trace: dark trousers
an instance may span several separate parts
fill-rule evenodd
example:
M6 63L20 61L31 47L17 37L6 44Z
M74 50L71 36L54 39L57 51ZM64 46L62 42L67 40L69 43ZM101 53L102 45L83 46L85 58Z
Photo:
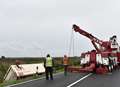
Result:
M53 68L51 67L46 67L45 71L46 69L46 80L49 80L49 76L50 74L50 79L53 80Z
M66 77L67 73L67 69L68 65L64 65L64 74Z

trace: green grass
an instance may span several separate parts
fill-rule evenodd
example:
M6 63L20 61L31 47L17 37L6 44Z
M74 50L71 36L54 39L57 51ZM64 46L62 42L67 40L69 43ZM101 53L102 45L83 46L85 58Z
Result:
M23 81L17 80L13 80L11 81L7 81L0 84L0 87L2 87L14 84L22 82Z
M10 85L15 84L26 81L34 79L40 78L40 76L36 77L38 76L33 76L25 79L15 80L13 80L4 82L0 84L0 87L2 87Z

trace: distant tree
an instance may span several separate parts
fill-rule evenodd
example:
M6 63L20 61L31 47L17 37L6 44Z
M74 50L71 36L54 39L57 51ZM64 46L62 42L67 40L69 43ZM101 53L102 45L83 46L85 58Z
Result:
M1 59L5 59L5 56L1 56Z

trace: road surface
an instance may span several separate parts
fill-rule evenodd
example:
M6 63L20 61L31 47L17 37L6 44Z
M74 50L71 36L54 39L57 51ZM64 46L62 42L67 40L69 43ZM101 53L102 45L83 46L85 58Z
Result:
M66 76L63 75L63 73L59 74L54 76L54 80L45 80L45 78L36 80L34 81L32 81L25 83L22 84L11 86L8 87L120 87L120 70L115 70L117 71L112 71L114 72L110 73L103 75L92 74L84 73L68 73L68 75Z

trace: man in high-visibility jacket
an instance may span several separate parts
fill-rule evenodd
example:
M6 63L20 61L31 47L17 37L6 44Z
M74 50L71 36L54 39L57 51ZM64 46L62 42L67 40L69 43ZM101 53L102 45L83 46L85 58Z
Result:
M69 60L67 56L65 55L64 54L63 60L64 72L65 77L67 74L67 68L69 64L68 65L69 61Z
M50 57L50 54L47 54L46 58L44 62L45 71L46 75L46 80L49 80L49 73L50 75L50 79L53 80L53 67L54 63L52 57Z

